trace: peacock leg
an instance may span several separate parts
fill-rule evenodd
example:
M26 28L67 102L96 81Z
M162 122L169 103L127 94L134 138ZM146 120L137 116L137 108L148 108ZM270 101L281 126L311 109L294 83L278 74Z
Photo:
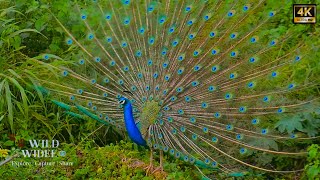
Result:
M150 150L150 163L147 167L143 168L146 170L146 175L147 175L153 171L153 150L154 149L150 148L151 152Z
M163 151L160 150L160 166L153 171L153 173L157 171L163 172Z

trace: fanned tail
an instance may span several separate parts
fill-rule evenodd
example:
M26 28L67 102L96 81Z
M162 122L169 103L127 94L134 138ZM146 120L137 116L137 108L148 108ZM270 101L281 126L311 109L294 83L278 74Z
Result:
M261 166L258 162L249 162L246 157L273 154L287 156L298 156L307 154L302 150L294 149L289 153L284 142L295 140L299 141L314 138L292 133L288 135L274 130L272 126L280 119L292 116L300 112L312 111L312 105L319 103L319 99L308 95L300 97L301 93L318 94L320 81L313 77L320 76L297 68L298 64L307 64L308 56L312 51L308 45L296 40L297 36L303 38L302 31L290 30L284 33L282 29L269 30L277 27L277 14L284 10L271 11L272 3L261 0L248 2L242 5L240 1L206 1L202 0L192 1L185 0L160 2L154 1L127 1L109 1L81 3L70 3L70 18L67 22L60 20L64 13L52 14L59 26L67 35L66 43L76 54L68 59L61 59L44 53L42 63L54 74L61 75L53 77L44 74L40 81L53 93L69 99L76 108L88 116L115 124L120 130L123 126L123 113L117 101L119 97L126 96L131 100L136 118L142 125L141 130L149 144L155 149L160 149L188 162L198 164L205 163L208 167L217 168L228 173L241 170L241 165L269 172L295 172L295 170L279 170ZM144 111L156 106L161 108L154 120L145 120ZM309 75L304 80L301 74Z

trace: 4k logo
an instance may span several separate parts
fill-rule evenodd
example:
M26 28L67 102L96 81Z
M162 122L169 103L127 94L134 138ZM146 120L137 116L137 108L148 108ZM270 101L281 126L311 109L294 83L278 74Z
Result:
M296 23L302 23L306 24L311 23L316 23L316 5L314 4L294 4L293 7L293 22Z

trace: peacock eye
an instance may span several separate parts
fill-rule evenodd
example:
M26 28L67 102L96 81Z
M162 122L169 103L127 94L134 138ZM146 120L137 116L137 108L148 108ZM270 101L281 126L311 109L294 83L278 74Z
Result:
M124 104L125 102L125 100L123 100L119 101L120 104Z

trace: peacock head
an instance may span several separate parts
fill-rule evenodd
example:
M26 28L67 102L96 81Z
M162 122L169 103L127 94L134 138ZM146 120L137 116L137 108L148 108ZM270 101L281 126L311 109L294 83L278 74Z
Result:
M118 103L124 106L128 104L129 102L130 104L130 100L124 97L120 97Z
M118 102L121 106L122 104L122 107L126 106L127 104L131 103L131 101L125 97L123 96L118 97L119 101ZM122 92L128 93L132 95L133 95L133 93L129 91L125 90Z

